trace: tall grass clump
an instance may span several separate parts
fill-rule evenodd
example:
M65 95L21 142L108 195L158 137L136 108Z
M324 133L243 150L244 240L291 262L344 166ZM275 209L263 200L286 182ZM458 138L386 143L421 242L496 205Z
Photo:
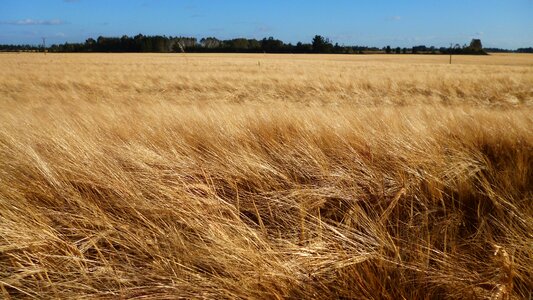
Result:
M188 108L160 105L134 107L103 105L82 105L75 108L47 107L28 118L28 110L12 110L0 131L1 289L5 297L67 298L71 296L136 298L146 295L154 298L183 297L216 298L495 298L528 298L531 290L532 242L532 122L530 115L524 112L434 108L344 109L262 109L261 113L244 107Z

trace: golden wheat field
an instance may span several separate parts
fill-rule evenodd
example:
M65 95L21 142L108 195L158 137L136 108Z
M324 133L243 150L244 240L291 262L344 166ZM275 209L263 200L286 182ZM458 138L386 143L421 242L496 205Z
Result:
M164 299L187 298L214 299L531 299L533 288L533 55L455 56L450 66L448 56L402 55L72 54L20 54L0 54L0 294L2 298L75 299Z

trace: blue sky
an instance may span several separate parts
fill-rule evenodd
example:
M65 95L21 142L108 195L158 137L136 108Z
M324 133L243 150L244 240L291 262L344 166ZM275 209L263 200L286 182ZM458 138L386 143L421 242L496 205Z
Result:
M390 46L402 46L424 45L446 46L453 42L463 44L469 42L471 38L481 38L485 47L519 48L533 46L533 0L450 0L446 1L426 0L403 1L399 0L332 1L322 0L275 0L265 1L243 0L0 0L0 43L21 43L38 44L44 36L49 43L80 42L89 37L133 35L137 33L202 37L213 36L224 39L237 37L258 38L273 36L288 42L309 42L314 34L321 34L340 44L349 45Z

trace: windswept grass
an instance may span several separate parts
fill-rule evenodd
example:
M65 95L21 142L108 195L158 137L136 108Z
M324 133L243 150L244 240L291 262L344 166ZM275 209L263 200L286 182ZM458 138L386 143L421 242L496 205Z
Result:
M11 56L0 56L9 67L0 71L0 293L5 298L196 298L429 299L528 299L533 289L533 113L532 65L508 66L469 65L449 66L395 62L336 62L327 58L289 59L285 56L202 57L146 56L144 61L126 56L83 55ZM264 61L256 72L248 65L259 57ZM76 69L89 60L86 71Z

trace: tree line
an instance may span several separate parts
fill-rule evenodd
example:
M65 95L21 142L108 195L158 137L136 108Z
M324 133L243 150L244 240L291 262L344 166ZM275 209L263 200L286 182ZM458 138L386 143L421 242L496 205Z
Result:
M45 49L50 52L159 52L163 53L182 52L205 53L213 52L220 53L321 53L344 54L382 53L393 54L487 54L479 39L473 39L469 45L457 45L450 47L429 47L422 45L406 48L386 46L382 48L363 46L348 46L340 45L320 35L316 35L309 44L300 42L295 44L287 43L272 37L260 39L252 39L240 38L221 40L214 37L209 37L198 40L193 37L177 37L156 35L150 36L139 34L131 37L126 35L119 37L105 37L101 36L96 39L89 38L83 43L74 43L54 44ZM44 51L44 46L28 45L0 45L0 50L7 51ZM515 50L507 50L511 52L533 52L532 48L523 48Z

